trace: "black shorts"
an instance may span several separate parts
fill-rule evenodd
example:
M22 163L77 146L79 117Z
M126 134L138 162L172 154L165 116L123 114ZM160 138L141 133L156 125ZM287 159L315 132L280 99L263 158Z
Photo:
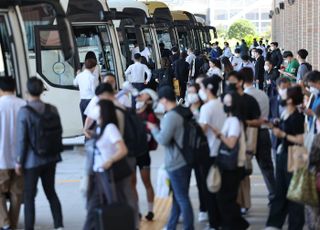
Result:
M151 165L151 160L149 152L148 153L136 158L136 164L139 168L140 170L145 169L149 169Z

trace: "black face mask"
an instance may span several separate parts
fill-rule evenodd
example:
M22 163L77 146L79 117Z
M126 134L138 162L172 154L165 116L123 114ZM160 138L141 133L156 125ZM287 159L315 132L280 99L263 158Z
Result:
M281 100L280 103L281 106L284 107L287 105L287 101L285 100Z
M224 105L224 110L226 114L229 114L231 112L232 108L233 107Z
M224 91L229 92L236 92L237 90L237 84L235 83L230 83L226 86L226 90Z

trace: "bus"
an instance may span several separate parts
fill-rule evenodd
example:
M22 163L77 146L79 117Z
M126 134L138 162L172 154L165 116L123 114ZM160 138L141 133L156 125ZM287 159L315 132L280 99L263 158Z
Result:
M78 72L82 70L86 53L92 50L96 55L102 76L109 72L114 73L117 77L117 85L120 86L124 78L124 69L121 62L120 49L116 32L111 20L108 19L108 15L106 14L109 10L105 0L59 0L67 17L71 24L71 28L73 35L72 40L75 44L75 52L73 58L69 60L64 59L55 44L42 43L43 39L52 40L52 25L54 21L52 18L42 18L41 15L45 9L33 6L21 11L22 18L28 21L25 26L28 53L30 60L30 74L38 77L43 80L46 90L43 95L43 100L57 106L62 119L64 143L71 144L79 144L83 143L83 138L77 139L76 137L83 136L82 126L83 127L79 106L80 98L78 88L73 85L73 81ZM34 36L33 30L44 36Z
M197 22L197 27L201 35L200 39L202 40L202 44L208 44L212 43L213 40L218 38L216 28L212 26L210 26L206 23L205 16L195 15L195 18Z
M173 23L173 18L171 13L168 7L165 3L161 2L151 1L146 1L148 2L143 2L147 5L149 13L152 18L152 22L154 23L156 30L159 43L164 43L165 47L165 48L170 49L173 47L179 47L178 35Z
M71 27L66 17L65 12L59 2L51 0L25 0L21 1L1 0L0 7L0 77L9 76L16 79L16 95L22 98L27 98L26 82L32 76L40 75L49 76L53 72L62 73L62 67L72 62L75 51ZM40 61L39 66L46 66L47 70L40 71L38 75L34 70L35 68L36 59L39 60L34 54L37 52L43 56L51 49L59 61L53 62L49 60L42 59L42 64ZM68 98L60 91L61 95L56 95L57 100L51 100L52 104L57 105L61 114L61 102L65 102ZM46 90L45 94L50 94L51 90L46 83ZM63 98L60 102L59 97Z
M111 16L112 14L114 18L113 22L117 30L122 54L125 58L124 66L128 67L132 62L132 55L131 51L134 47L134 43L137 42L140 52L144 51L146 48L150 54L148 62L151 69L157 69L161 68L160 63L160 52L157 39L157 35L155 27L153 23L149 21L150 16L147 7L144 3L133 0L108 0L108 4L110 8Z

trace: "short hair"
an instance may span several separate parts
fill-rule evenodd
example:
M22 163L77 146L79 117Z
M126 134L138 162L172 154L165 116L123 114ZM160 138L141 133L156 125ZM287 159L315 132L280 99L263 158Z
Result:
M221 64L220 60L211 58L210 61L211 62L217 67L221 69Z
M141 54L140 53L136 53L135 55L134 53L134 58L135 60L139 60L141 58Z
M287 89L287 100L290 99L292 99L294 105L299 105L303 103L304 96L303 93L302 88L299 86L294 86Z
M292 83L291 82L287 77L281 77L277 79L276 82L277 86L280 86L282 84Z
M14 78L10 77L0 77L0 88L2 91L9 92L14 92L16 88L16 82Z
M171 51L175 53L177 53L179 50L176 46L171 49Z
M278 47L279 46L278 42L271 42L270 44L275 46Z
M114 78L115 79L116 79L116 75L114 73L110 72L109 72L104 75L106 76L110 76Z
M260 55L264 54L263 53L262 49L258 48L256 48L255 51L256 52Z
M166 45L162 42L160 42L159 45L160 48L164 48L165 46Z
M210 90L211 93L215 96L217 96L217 93L219 89L219 84L221 80L221 78L217 75L213 75L212 77L204 79L202 82L202 83L206 89Z
M308 52L306 49L300 49L297 53L302 59L306 59L309 53Z
M176 100L176 96L174 90L169 86L161 86L163 87L159 88L158 95L159 100L163 98L164 98L171 102L175 102Z
M188 55L186 51L184 51L180 53L180 57L183 59L186 59Z
M91 58L86 60L85 61L85 68L87 69L91 69L95 67L96 67L97 63L97 61L95 59Z
M292 57L294 56L292 52L290 51L285 51L283 54L283 58Z
M36 77L31 77L27 82L27 86L28 92L31 96L35 96L37 97L41 95L43 93L44 89L44 85L42 81Z
M110 85L112 84L106 83L102 83L96 87L95 91L95 95L98 96L102 95L104 93L114 94L114 91L112 86Z
M224 42L225 45L229 46L229 43L228 42Z
M194 52L194 49L192 48L187 49L191 52Z
M245 83L252 83L254 79L254 73L252 69L253 68L246 67L242 68L239 72L239 75L241 75L243 80L244 80Z
M235 51L235 53L241 53L241 49L240 48L236 48Z
M219 45L219 42L217 41L213 44L218 45Z
M246 54L244 55L243 56L242 54L241 59L245 61L249 61L250 60L250 56Z
M306 74L305 79L306 77L307 82L311 82L313 83L320 82L320 72L315 70L314 71L310 71L310 72Z
M198 49L194 51L195 56L199 56L201 54L200 49L199 51Z
M238 74L240 73L236 71L232 71L228 74L227 79L229 79L231 77L235 77L238 81L242 81L243 79L242 75L240 74Z
M90 51L86 53L85 60L92 59L96 60L97 62L97 59L96 54L92 51Z

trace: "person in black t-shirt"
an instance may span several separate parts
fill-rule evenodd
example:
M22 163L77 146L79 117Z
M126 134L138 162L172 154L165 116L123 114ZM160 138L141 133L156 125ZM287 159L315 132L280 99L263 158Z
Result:
M276 157L276 189L275 198L271 204L269 215L266 226L281 229L286 219L287 215L289 215L289 224L288 229L303 229L304 223L304 205L287 200L287 194L291 179L293 174L287 171L288 153L288 148L291 146L296 144L303 145L304 123L304 115L298 111L297 106L303 103L303 94L300 86L296 86L288 89L286 102L287 106L280 124L280 128L274 127L273 132L281 144L279 151Z

